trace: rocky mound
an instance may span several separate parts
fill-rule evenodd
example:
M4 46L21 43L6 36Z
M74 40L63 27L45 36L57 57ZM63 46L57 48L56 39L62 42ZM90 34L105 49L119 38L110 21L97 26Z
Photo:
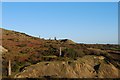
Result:
M88 55L81 58L76 59L78 60L70 61L61 61L45 62L41 62L31 66L27 67L21 72L15 75L15 78L32 78L49 77L66 78L96 78L94 77L103 78L115 78L119 77L118 74L118 69L113 65L112 64L105 61L105 57L101 56L98 56Z
M8 50L1 46L0 47L0 54L1 54L8 51Z

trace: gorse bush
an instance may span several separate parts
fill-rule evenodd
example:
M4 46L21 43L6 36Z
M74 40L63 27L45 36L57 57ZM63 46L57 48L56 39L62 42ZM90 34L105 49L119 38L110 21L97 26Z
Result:
M24 47L28 45L26 44L20 44L16 46L20 47Z
M73 58L73 59L77 57L79 57L79 55L76 50L75 50L71 48L67 48L62 51L62 56L69 57L69 58Z

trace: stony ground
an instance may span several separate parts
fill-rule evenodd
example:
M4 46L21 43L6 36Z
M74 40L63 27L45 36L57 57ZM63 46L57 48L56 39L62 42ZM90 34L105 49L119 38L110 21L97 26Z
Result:
M45 62L41 62L34 65L30 65L32 66L27 67L21 72L15 75L15 78L33 78L46 77L50 77L67 78L96 78L94 77L103 78L115 78L119 77L118 72L119 71L115 66L110 63L108 63L105 61L103 56L96 56L88 55L90 56L85 56L82 58L78 58L77 60L69 61L61 61Z

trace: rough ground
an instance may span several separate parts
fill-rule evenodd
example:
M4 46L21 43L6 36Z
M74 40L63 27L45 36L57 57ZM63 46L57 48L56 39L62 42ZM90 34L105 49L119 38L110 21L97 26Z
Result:
M70 61L61 61L45 62L40 62L34 65L32 65L28 67L27 67L21 72L15 75L15 78L29 78L46 77L55 77L62 78L60 77L65 78L93 78L97 77L102 78L115 78L119 77L118 73L118 69L113 65L110 63L106 62L104 57L102 56L98 56L88 55L81 58L76 59L78 60Z
M10 76L11 78L15 77L18 78L31 77L29 78L46 77L54 77L73 78L85 78L83 77L92 78L96 77L115 78L120 77L118 74L120 70L120 45L114 44L83 44L75 43L74 41L67 39L56 40L40 38L41 37L35 37L28 35L24 33L18 32L12 30L8 30L0 28L1 31L2 29L2 39L2 43L0 43L0 45L3 45L0 48L2 55L2 77L5 78L10 77L8 76L8 60L11 59L12 75ZM62 48L62 55L60 56L59 57L60 47ZM2 53L5 51L7 53Z

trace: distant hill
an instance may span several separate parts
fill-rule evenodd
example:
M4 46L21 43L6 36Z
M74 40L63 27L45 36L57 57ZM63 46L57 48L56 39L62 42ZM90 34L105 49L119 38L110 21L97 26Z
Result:
M67 44L77 44L71 40L67 39L63 39L59 41Z
M120 54L120 47L119 45L101 44L78 44L73 41L68 39L54 40L48 40L41 38L31 36L24 33L14 31L10 30L5 30L7 29L0 28L1 31L2 29L2 44L1 48L3 48L4 47L7 52L8 53L3 54L2 59L3 57L3 64L2 68L3 72L3 77L7 77L8 57L12 62L12 73L11 77L13 77L20 73L22 76L21 72L23 72L27 67L31 67L31 66L41 62L41 63L48 62L52 63L53 61L58 62L60 61L60 64L57 64L61 66L61 62L72 61L72 63L80 58L91 55L92 56L101 56L106 58L101 62L106 62L105 65L108 63L108 64L113 66L117 68L114 68L120 70L120 64L119 60ZM116 74L109 74L109 76L115 76L116 78ZM48 70L51 75L53 73L48 69L46 70ZM61 48L61 52L62 54L60 56L60 46ZM42 76L45 76L47 74L42 74ZM72 74L74 73L74 70L73 69L73 73L69 73ZM66 68L64 67L59 67L62 68ZM57 67L55 66L53 67L55 68ZM92 65L92 69L94 69L93 67ZM112 71L111 67L110 65L110 68ZM77 71L75 74L77 75ZM89 64L89 61L88 63L85 64ZM89 79L89 76L85 76L88 77ZM67 65L69 64L64 64ZM44 65L43 67L45 68ZM107 69L106 67L105 70ZM27 72L30 73L32 72ZM50 66L52 67L54 66ZM107 74L106 72L105 74ZM32 77L34 77L33 75Z

